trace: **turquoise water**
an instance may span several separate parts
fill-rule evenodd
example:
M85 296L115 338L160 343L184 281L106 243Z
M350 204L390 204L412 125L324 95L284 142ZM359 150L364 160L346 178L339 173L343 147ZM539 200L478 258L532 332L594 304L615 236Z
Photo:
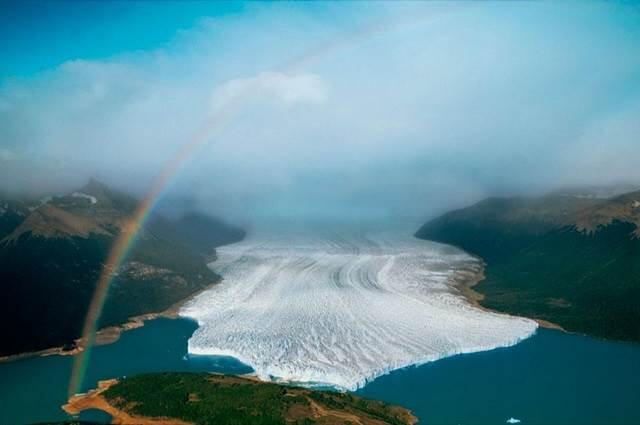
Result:
M93 350L89 367L86 374L83 390L95 388L98 380L125 376L143 372L166 371L209 371L241 374L251 372L251 368L231 358L225 357L215 357L187 356L187 340L198 326L195 322L183 319L177 320L159 319L147 323L144 327L125 332L116 343L97 347ZM66 395L73 358L69 356L47 356L0 364L0 424L23 424L57 419L62 420L69 418L59 407L66 402ZM99 419L95 414L83 416L83 419Z
M592 424L596 425L640 424L640 345L597 340L589 337L542 329L534 336L513 347L466 355L455 356L433 363L397 371L374 381L358 392L361 395L403 405L412 410L425 424L504 424L511 417L521 420L521 424Z
M473 354L456 356L422 366L403 369L377 379L359 391L360 395L383 400L409 407L420 419L422 424L504 424L509 417L520 419L522 424L640 424L640 393L637 389L640 376L640 345L610 342L548 330L540 330L537 335L514 347ZM197 325L189 320L158 319L141 328L124 333L117 343L95 348L85 382L85 389L96 387L97 380L155 371L210 371L230 373L246 373L252 369L231 358L186 356L187 341ZM20 424L67 418L60 406L64 404L72 360L71 356L51 356L0 364L0 424ZM94 412L84 418L107 421L107 416Z

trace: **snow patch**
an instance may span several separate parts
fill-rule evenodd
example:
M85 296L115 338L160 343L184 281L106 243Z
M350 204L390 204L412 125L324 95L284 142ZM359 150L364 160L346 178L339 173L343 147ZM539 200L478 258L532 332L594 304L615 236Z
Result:
M311 385L330 385L341 389L354 390L381 375L400 368L432 361L456 354L475 352L513 345L533 334L537 327L535 321L480 310L467 302L450 282L480 271L481 266L478 260L455 248L410 237L380 234L308 238L252 238L236 244L218 248L218 260L211 265L225 280L197 297L180 310L182 315L195 319L200 325L188 342L188 350L191 354L232 356L251 366L262 379L294 382Z
M75 192L70 196L74 197L88 199L91 203L93 205L97 203L97 199L93 196L80 192Z
M41 206L48 203L49 202L53 199L53 196L44 196L46 197L42 197L38 202L38 205L29 207L28 208L29 211L32 212L34 211Z

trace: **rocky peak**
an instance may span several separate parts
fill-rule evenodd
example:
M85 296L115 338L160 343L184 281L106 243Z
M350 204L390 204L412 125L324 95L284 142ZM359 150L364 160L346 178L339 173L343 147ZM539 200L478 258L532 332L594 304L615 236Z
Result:
M107 185L101 182L94 178L91 178L87 184L78 190L73 193L83 194L92 197L98 201L102 200L103 201L109 200L112 196L112 192Z
M636 228L635 235L640 237L640 191L635 191L612 198L601 204L583 211L576 217L576 227L580 230L590 232L594 231L600 226L606 226L615 221L626 222L635 224Z
M24 235L29 234L33 236L63 238L76 236L86 238L91 234L95 234L110 235L110 233L93 220L89 218L77 215L59 208L50 204L44 204L35 210L9 235L3 239L3 242L12 242L17 240Z

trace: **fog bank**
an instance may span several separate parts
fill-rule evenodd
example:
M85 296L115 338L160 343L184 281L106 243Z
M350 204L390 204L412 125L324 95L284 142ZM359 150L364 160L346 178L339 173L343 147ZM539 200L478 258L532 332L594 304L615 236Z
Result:
M214 17L202 16L194 28L177 30L172 41L149 49L129 51L98 59L73 58L43 72L5 77L0 84L0 191L31 193L71 189L93 176L136 194L144 194L167 161L172 161L183 145L204 132L207 142L186 164L166 192L166 201L248 222L270 218L351 219L420 218L494 194L535 193L567 185L640 182L640 31L638 7L632 5L568 3L322 3L249 4L236 13ZM221 113L227 115L221 124L211 124Z

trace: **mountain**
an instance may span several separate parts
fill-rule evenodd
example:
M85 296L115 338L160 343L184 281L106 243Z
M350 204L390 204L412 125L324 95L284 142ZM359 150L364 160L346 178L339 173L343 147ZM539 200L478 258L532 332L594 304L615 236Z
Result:
M29 208L17 203L1 215L4 233L0 243L0 342L0 356L70 344L80 335L86 312L105 261L112 245L123 225L136 208L137 201L128 195L115 191L96 181L92 181L84 187L67 195L54 197ZM103 327L125 323L129 317L163 310L217 281L219 277L206 266L206 259L199 251L203 246L202 240L192 245L188 237L182 233L183 224L170 232L160 235L149 228L142 229L136 242L114 280L98 326ZM228 227L216 227L217 221L212 221L209 227L200 227L201 232L226 234ZM172 228L171 220L165 220L167 230Z
M17 227L21 224L30 213L29 207L23 201L0 198L0 239L2 239L11 233Z
M606 198L578 192L567 193L559 192L536 198L489 198L467 208L449 212L427 223L416 232L416 237L455 245L483 258L486 262L485 279L474 288L484 296L481 304L492 309L553 322L568 330L614 339L640 341L640 238L640 190Z

